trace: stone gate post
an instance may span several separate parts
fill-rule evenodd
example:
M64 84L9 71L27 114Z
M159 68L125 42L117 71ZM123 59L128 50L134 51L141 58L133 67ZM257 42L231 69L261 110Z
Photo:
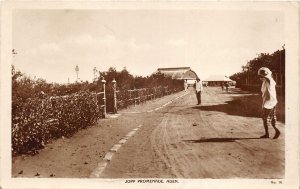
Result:
M117 94L116 90L117 92L116 85L116 81L114 78L112 82L113 86L113 107L114 105L113 109L113 113L115 113L116 115L117 111L117 97L116 92Z
M103 118L107 117L106 116L106 93L105 86L106 82L104 78L104 76L101 81L101 82L103 86L103 102L104 106L103 111Z

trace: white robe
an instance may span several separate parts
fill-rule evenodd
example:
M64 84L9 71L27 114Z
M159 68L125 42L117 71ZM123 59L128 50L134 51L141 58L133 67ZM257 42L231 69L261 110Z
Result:
M276 89L276 82L274 81L272 77L267 77L265 78L264 79L261 88L263 103L263 105L262 103L263 108L272 109L277 104Z
M198 82L196 82L195 86L196 92L202 91L203 89L202 82L200 81Z

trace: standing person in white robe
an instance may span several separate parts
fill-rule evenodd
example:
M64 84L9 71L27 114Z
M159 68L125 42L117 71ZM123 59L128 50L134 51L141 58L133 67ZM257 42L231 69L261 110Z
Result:
M201 103L201 93L203 90L202 82L201 82L199 78L197 78L195 84L194 85L196 93L196 95L198 103L197 105L200 105Z
M276 83L272 77L272 73L268 68L264 67L263 67L258 70L258 75L259 75L262 82L261 90L262 94L262 101L263 99L262 106L262 116L265 133L261 138L269 138L269 132L268 128L271 126L274 128L275 132L274 139L278 138L280 134L280 132L276 126L276 107L277 103L276 90Z
M187 80L184 80L184 89L186 93L188 87Z

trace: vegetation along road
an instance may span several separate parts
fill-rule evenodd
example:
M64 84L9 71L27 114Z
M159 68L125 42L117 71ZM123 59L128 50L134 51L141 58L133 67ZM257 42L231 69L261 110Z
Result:
M14 177L81 177L120 178L284 178L284 126L282 114L282 102L278 104L279 119L277 123L282 135L277 139L259 139L264 133L260 112L261 103L259 94L247 93L231 87L229 92L222 92L220 87L205 87L202 96L202 105L196 105L197 101L194 90L190 88L187 92L182 91L156 100L120 111L118 116L111 116L110 118L101 120L94 126L78 132L72 138L62 138L49 144L35 156L25 155L14 157L12 169Z

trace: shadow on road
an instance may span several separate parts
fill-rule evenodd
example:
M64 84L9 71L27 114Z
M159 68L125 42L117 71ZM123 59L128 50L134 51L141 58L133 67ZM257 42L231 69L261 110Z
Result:
M195 143L199 143L214 142L235 142L237 140L242 140L257 139L262 139L260 138L209 138L207 139L191 140L183 140L184 142Z
M253 93L239 89L240 88L231 88L227 91L229 92L223 91L221 92L224 94L253 94ZM260 93L255 93L258 94Z
M209 105L205 105L195 106L191 108L202 110L205 111L216 111L223 112L230 115L234 115L246 117L261 117L261 114L260 105L256 104L257 103L254 104L250 102L250 98L242 97L244 98L234 98L234 99L230 101L226 101L225 104ZM251 99L252 101L254 100L252 99Z
M261 106L261 97L257 95L250 95L246 96L240 96L232 97L232 100L226 101L225 104L209 105L203 105L191 107L194 109L197 109L203 111L216 111L223 112L227 114L232 115L246 117L255 117L260 118L262 113ZM277 106L277 120L280 121L284 122L285 119L284 104L281 99L278 99L279 102Z

